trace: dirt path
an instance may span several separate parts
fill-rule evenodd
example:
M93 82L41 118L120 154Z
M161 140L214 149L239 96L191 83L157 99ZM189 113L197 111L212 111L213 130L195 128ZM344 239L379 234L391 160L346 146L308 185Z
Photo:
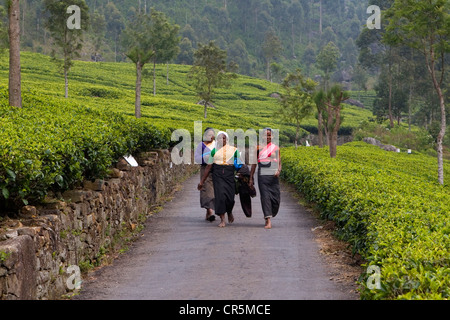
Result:
M199 208L199 194L196 188L199 178L195 175L184 182L181 190L176 193L172 201L166 203L160 212L149 218L138 240L131 245L129 250L109 265L89 274L88 278L83 280L81 293L73 299L155 299L178 300L204 299L259 300L339 299L344 300L358 299L355 288L347 282L335 282L336 273L324 255L320 254L320 248L313 230L320 224L283 186L280 213L273 220L273 229L264 230L264 221L258 196L252 200L253 210L253 218L246 218L243 213L237 196L234 213L235 221L224 228L217 228L218 220L211 223L204 220L204 210Z

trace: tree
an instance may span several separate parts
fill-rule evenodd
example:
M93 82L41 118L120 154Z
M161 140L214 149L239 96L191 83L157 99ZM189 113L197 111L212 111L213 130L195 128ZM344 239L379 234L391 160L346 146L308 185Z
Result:
M239 38L238 37L230 46L228 52L229 60L235 62L239 67L240 73L246 74L249 75L251 70L251 65L249 59L249 54L246 47L245 43Z
M367 91L367 85L368 77L367 73L362 66L358 63L355 68L352 77L353 83L355 83L358 90L358 100L360 100L360 91L362 90Z
M177 58L176 62L180 64L188 65L192 65L194 60L194 50L192 44L192 43L189 38L185 37L181 42L179 48L180 48L180 52Z
M337 144L338 132L342 121L341 112L342 106L342 102L350 98L348 91L343 91L340 85L335 85L326 92L322 90L319 91L316 96L316 101L326 106L327 110L328 118L326 123L328 130L328 140L330 155L331 158L335 158L337 153Z
M141 118L141 94L142 72L144 65L150 62L154 55L152 40L149 36L149 32L152 23L149 14L137 14L136 18L127 26L122 35L123 35L122 41L126 51L126 55L136 66L136 78L135 101L135 114L136 118Z
M282 45L280 40L276 35L275 31L271 28L266 33L264 42L262 46L263 55L266 62L266 72L267 80L271 80L270 67L271 63L273 59L279 56L282 50Z
M108 36L113 38L114 42L114 61L117 62L118 47L119 37L122 31L125 27L122 16L120 12L114 4L113 2L108 2L105 8L105 16L107 28L106 28Z
M387 114L389 119L391 122L395 118L397 119L397 123L399 123L401 118L402 113L407 111L407 91L402 84L404 75L400 71L404 71L399 68L395 70L392 70L389 75L385 72L381 73L378 82L374 88L377 94L377 96L374 101L373 108L373 114L376 115L378 120L384 120ZM392 78L391 82L386 78Z
M85 0L44 0L45 9L48 14L48 18L46 22L46 26L52 37L56 48L53 49L51 54L53 59L64 73L65 85L65 97L68 98L68 74L73 64L73 59L80 57L80 52L82 48L83 38L83 31L87 30L89 26L89 20L88 7ZM69 17L74 17L75 21L74 25L70 25ZM80 19L77 26L77 18ZM58 58L62 54L62 59ZM79 7L79 13L77 11Z
M193 80L195 89L199 98L203 100L204 106L204 118L207 119L207 108L213 98L216 89L220 87L225 87L229 86L229 80L235 75L228 73L226 62L227 58L227 51L222 50L216 45L214 41L211 41L206 45L199 43L199 48L194 54L194 64L191 69L188 77Z
M304 53L303 56L303 60L306 65L307 73L308 76L310 76L310 73L311 65L315 63L316 61L316 55L314 47L313 48L312 44L309 44L306 48Z
M105 38L106 28L106 23L105 16L97 11L94 11L90 18L92 30L92 39L94 48L94 52L93 57L95 62L97 62L99 57L99 52Z
M282 85L284 91L281 95L281 107L278 113L279 113L284 121L289 122L294 122L296 127L295 145L297 148L299 137L300 125L302 120L306 117L311 114L314 106L314 102L312 98L312 93L317 85L318 84L309 78L305 79L298 68L295 73L291 73L283 80Z
M338 60L340 55L340 51L333 42L329 42L320 52L317 57L317 67L324 72L324 80L322 86L324 91L327 92L328 88L328 84L330 79L330 75L337 67ZM322 127L324 110L324 106L320 102L316 102L318 112L318 116L319 128L318 126L319 134L319 146L322 147ZM324 129L328 140L329 136L328 129L325 125Z
M21 76L20 53L20 11L19 0L12 0L8 2L9 30L8 28L9 34L10 49L9 60L9 105L21 108L22 107L21 88Z
M426 61L426 65L439 100L441 115L441 125L437 140L438 174L438 180L440 184L444 184L443 151L443 142L446 130L446 113L443 89L443 83L445 71L445 63L446 53L450 52L450 44L448 40L450 37L450 3L446 0L395 0L393 6L385 12L389 23L386 29L387 31L384 36L384 41L389 44L394 45L405 45L421 52L424 56Z
M326 107L324 103L323 95L323 89L318 91L317 90L314 94L313 99L314 100L317 112L318 126L318 136L319 148L323 148L323 131L325 130L326 135L327 139L327 144L328 142L328 130L326 126L324 126L324 115L326 115Z
M152 50L154 54L152 55L153 63L153 94L156 95L156 63L159 62L167 63L178 55L179 51L178 45L180 42L180 37L178 36L179 26L175 24L171 25L164 13L154 10L156 9L151 8L150 17L150 25L148 31L148 35Z
M330 73L336 70L339 57L340 57L340 51L333 42L329 42L320 52L317 57L317 67L325 73L323 86L325 91L329 90L328 89L328 84L330 77Z

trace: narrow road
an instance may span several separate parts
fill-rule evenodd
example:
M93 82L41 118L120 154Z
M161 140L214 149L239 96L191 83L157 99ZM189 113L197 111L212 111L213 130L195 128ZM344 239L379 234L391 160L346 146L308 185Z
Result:
M270 300L337 299L344 300L357 299L356 295L340 284L330 280L329 271L325 261L321 256L311 228L318 226L317 222L282 185L281 207L278 216L273 219L273 228L269 230L264 229L264 221L259 198L252 198L253 218L246 218L240 206L239 198L237 195L234 213L235 221L224 228L217 228L219 219L213 222L204 221L205 211L199 207L199 193L196 188L199 178L197 174L184 182L181 190L176 193L172 201L166 203L161 211L149 218L141 235L131 246L129 250L114 261L112 265L106 266L90 274L89 279L83 279L81 293L74 299L120 299L135 300L146 299L183 300L202 299L221 300Z

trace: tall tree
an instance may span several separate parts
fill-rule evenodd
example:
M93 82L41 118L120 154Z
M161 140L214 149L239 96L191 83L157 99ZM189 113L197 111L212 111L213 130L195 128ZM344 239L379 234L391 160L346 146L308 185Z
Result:
M185 37L184 37L181 42L179 48L180 48L180 52L176 60L176 63L181 64L188 65L192 65L194 60L194 51L191 40L189 38Z
M282 83L283 92L281 95L281 107L278 113L285 122L294 122L296 127L295 146L296 148L298 144L301 121L311 113L314 107L314 102L312 96L313 91L318 84L309 78L305 79L301 73L301 69L297 69L294 73L289 73Z
M96 63L100 57L100 49L103 43L105 38L106 28L106 23L105 16L97 11L94 11L92 14L90 19L92 28L92 36L91 36L94 48L94 49L93 59Z
M341 112L342 106L342 102L350 98L349 92L343 91L340 85L333 85L326 93L322 90L317 94L316 99L325 105L327 109L328 118L326 124L328 128L328 141L330 156L331 158L335 158L337 154L337 144L338 132L342 121Z
M9 105L21 108L22 107L21 88L21 76L20 53L20 11L19 0L9 0L8 3L9 29L10 55L9 53Z
M303 62L305 63L307 72L307 76L310 76L310 73L311 65L315 63L316 61L316 55L315 50L311 43L306 47L306 48L303 55Z
M263 55L266 62L266 74L267 80L271 80L270 67L271 64L273 60L274 59L280 55L282 50L282 45L280 40L273 29L271 27L266 33L264 42L262 46Z
M443 140L445 136L446 128L446 113L443 89L443 83L445 71L445 63L446 53L450 52L450 3L446 0L395 0L393 6L386 11L386 17L389 22L386 33L384 36L384 41L392 45L406 45L420 51L424 56L426 61L426 65L439 100L441 115L441 125L437 140L438 174L438 180L440 184L444 184L443 151Z
M151 49L154 53L152 57L153 61L153 94L156 95L156 62L163 62L167 63L178 55L179 49L180 37L178 36L179 26L175 24L174 25L170 24L164 13L157 11L153 8L151 8L150 16L151 24L148 33L151 45ZM168 80L168 74L167 76L167 82Z
M340 52L336 45L332 42L329 42L326 46L322 48L317 57L317 67L324 72L324 80L322 83L322 88L326 93L329 89L329 82L331 73L335 71L337 67L339 56L340 58ZM321 125L324 121L323 116L326 109L323 103L317 102L316 103L318 110L318 118L319 128L318 126L319 134L319 146L322 147L322 133L321 131L322 125ZM329 141L329 131L327 126L324 126L325 133L327 137L327 141Z
M106 27L107 35L113 39L114 43L114 61L117 62L118 49L119 41L119 37L122 31L125 27L123 20L123 17L121 13L114 4L113 2L109 2L105 7L105 11Z
M48 18L46 22L46 26L52 36L55 47L52 51L52 57L57 64L62 70L64 74L65 84L65 97L68 98L68 74L73 64L73 59L80 57L80 52L82 48L83 40L83 31L87 30L89 26L89 20L88 7L85 0L44 0L45 8L48 14ZM62 59L58 58L62 55Z
M207 119L207 108L214 96L216 88L229 86L229 80L235 76L228 72L226 61L227 59L227 55L226 51L222 50L216 45L214 41L210 41L206 46L199 43L199 47L194 56L194 64L191 69L188 77L193 80L195 89L197 94L204 103L204 118Z
M336 45L333 42L329 42L320 52L317 57L317 67L324 72L324 78L323 87L326 92L327 90L331 72L335 71L337 67L338 60L340 56L340 52Z
M152 22L149 14L137 14L137 15L134 21L130 22L122 34L123 45L126 51L126 56L135 64L136 68L135 106L135 114L136 118L141 118L141 105L142 71L146 63L149 63L155 54L153 50L152 38L149 36L149 32L152 26Z

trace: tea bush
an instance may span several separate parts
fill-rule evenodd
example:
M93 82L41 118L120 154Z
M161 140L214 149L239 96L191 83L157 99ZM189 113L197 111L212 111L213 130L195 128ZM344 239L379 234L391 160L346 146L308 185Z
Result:
M148 122L109 111L101 111L43 95L37 92L30 92L23 94L23 109L8 107L8 91L4 87L0 92L0 205L7 206L18 205L42 199L49 190L64 190L73 186L85 179L103 178L112 163L121 156L134 153L141 149L166 148L170 140L170 130L159 129Z
M354 252L358 252L367 261L367 265L378 265L381 271L381 290L367 288L367 273L361 276L361 299L448 299L450 295L450 187L437 184L437 166L433 157L419 154L412 155L388 152L362 142L354 142L338 148L338 156L335 160L329 157L327 148L303 147L297 149L287 148L282 150L283 178L290 182L310 201L317 204L323 218L335 221L339 236L350 243ZM445 167L445 176L450 177L450 165L447 161Z

